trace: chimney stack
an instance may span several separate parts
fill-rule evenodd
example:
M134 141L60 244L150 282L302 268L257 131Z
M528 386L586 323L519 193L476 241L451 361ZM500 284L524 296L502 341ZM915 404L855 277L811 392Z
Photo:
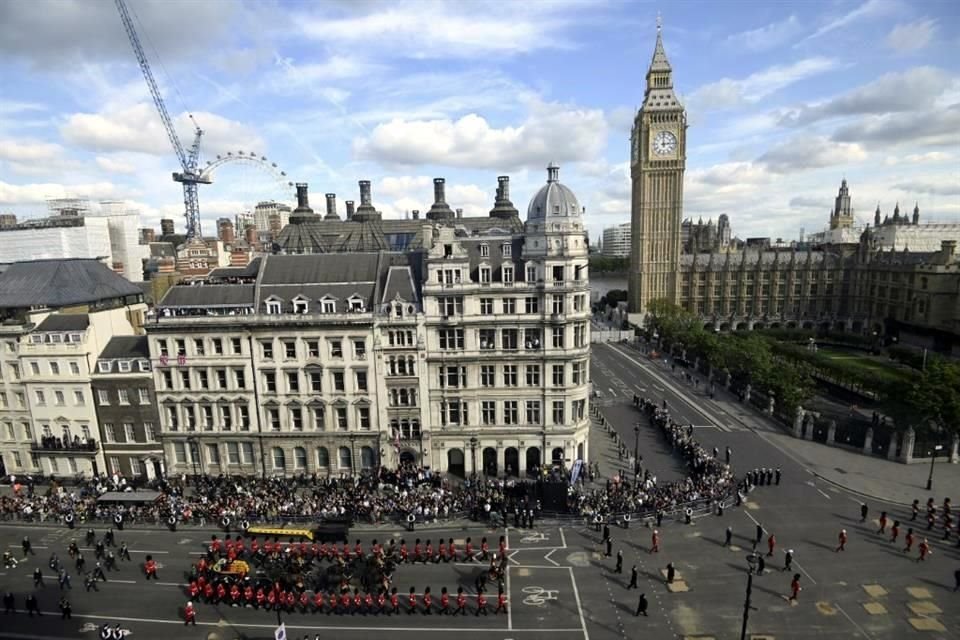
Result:
M368 179L359 181L361 207L367 206L371 206L372 202L371 191L371 183Z
M369 180L360 180L358 184L360 188L360 204L350 219L358 222L379 221L381 218L380 214L372 204L371 183Z
M160 220L161 226L161 236L169 235L173 235L175 233L174 220L169 218L165 218Z
M326 211L325 220L340 220L336 210L336 195L333 193L325 193L326 203Z
M456 217L457 219L461 219L463 216L463 209L461 208L457 208L456 211Z
M454 212L445 201L445 178L434 178L434 202L425 217L429 220L449 220L454 218Z
M247 243L250 247L254 247L256 245L257 237L257 231L255 225L248 225L244 231L245 238Z
M355 210L355 204L353 200L345 200L346 208L346 220L350 220L353 218Z
M412 219L415 220L419 220L420 216L420 211L416 209L415 208L412 212Z
M956 254L957 240L941 240L941 252L946 263L952 262Z
M499 176L494 207L489 213L490 217L502 219L506 220L519 217L519 213L511 201L510 198L509 176Z
M292 212L291 219L295 222L303 216L312 216L313 212L309 205L308 190L308 183L296 183L297 201L297 208Z

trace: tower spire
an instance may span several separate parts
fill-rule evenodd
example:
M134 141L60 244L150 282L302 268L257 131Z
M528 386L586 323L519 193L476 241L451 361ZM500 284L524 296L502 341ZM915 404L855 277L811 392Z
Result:
M662 21L658 13L657 22L657 33L655 49L650 67L648 72L670 72L672 69L666 55L662 39Z

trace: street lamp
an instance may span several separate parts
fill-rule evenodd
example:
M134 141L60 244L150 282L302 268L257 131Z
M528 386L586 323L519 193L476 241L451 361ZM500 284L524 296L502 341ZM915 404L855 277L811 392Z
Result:
M199 440L194 436L189 436L187 441L191 448L191 455L194 471L194 478L199 477L198 461L199 455Z
M475 437L471 437L469 442L470 444L472 455L472 472L475 478L477 475L477 466L476 451L478 444L478 439Z
M755 549L751 554L747 556L747 561L749 566L748 571L748 579L746 587L746 591L742 623L741 640L746 640L747 629L749 613L751 606L752 584L755 566L759 560Z
M547 432L545 426L542 430L542 454L540 463L541 469L537 477L543 478L545 474L544 475L544 471L547 467ZM551 464L552 462L552 456L551 458Z
M639 480L640 469L639 446L639 436L641 427L639 422L637 422L634 427L635 437L634 466L635 481Z
M933 450L931 453L931 463L930 470L926 485L926 490L928 491L932 490L932 482L933 478L934 468L935 459L939 451L943 450L943 446L938 444L934 446Z
M351 473L351 477L356 475L356 469L358 465L358 462L356 458L356 449L355 445L356 439L356 434L350 434L348 438L350 443L351 467L350 466Z

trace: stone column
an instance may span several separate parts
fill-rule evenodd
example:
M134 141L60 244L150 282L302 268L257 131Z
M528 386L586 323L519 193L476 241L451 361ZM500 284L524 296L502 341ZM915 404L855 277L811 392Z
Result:
M916 436L913 428L909 427L904 436L903 444L901 452L900 461L904 463L908 463L912 462Z
M865 435L865 439L863 449L863 453L867 455L873 454L872 453L873 428L872 427L867 430Z
M900 435L898 432L894 431L891 435L889 446L887 454L887 459L891 461L896 461L898 444L900 439Z
M949 456L949 461L954 464L960 463L960 435L955 434L951 441Z
M793 435L797 438L802 438L803 432L803 423L805 415L803 408L799 405L794 413L793 428Z
M837 424L835 420L830 420L828 424L827 439L827 444L834 444L835 442L836 428Z
M804 417L805 428L805 432L802 437L806 440L813 440L813 433L815 426L815 419L812 413L807 413Z

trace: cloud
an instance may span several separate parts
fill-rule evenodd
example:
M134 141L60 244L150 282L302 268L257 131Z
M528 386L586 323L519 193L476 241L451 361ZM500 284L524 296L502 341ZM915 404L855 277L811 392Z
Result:
M273 73L267 75L263 84L263 91L285 95L293 95L314 94L316 90L330 91L329 83L340 80L357 78L379 74L386 67L349 55L336 54L320 62L297 64L292 58L276 56ZM336 89L348 96L349 93L341 89Z
M842 143L834 142L822 136L803 135L787 140L773 147L758 158L757 162L767 167L771 172L782 174L800 170L813 169L862 161L868 156L860 144Z
M610 110L607 114L607 121L611 129L622 132L629 133L632 129L637 110L637 108L621 106Z
M855 115L919 111L949 89L951 76L939 68L925 66L913 68L903 72L892 72L843 94L818 103L807 104L782 112L779 124L786 126L800 126L831 118Z
M46 68L72 68L83 61L111 61L119 59L134 63L133 54L114 3L71 0L33 0L29 2L0 2L0 59L26 60L32 66ZM138 1L128 3L136 28L154 63L155 51L166 60L185 58L207 47L222 34L227 32L237 5L233 3L199 3L189 0Z
M924 112L912 113L898 113L868 117L837 129L832 135L832 139L839 142L863 143L867 145L882 147L898 144L950 146L960 144L960 102L945 109L935 109Z
M894 0L869 0L855 9L841 16L835 18L823 25L813 33L805 38L804 41L817 38L842 28L855 24L860 25L864 20L890 14L898 8L898 3Z
M494 127L482 116L472 113L458 119L414 120L394 119L375 127L369 136L354 140L354 152L359 158L397 165L438 165L467 168L504 170L532 166L543 166L551 160L562 163L593 159L599 156L606 144L607 126L601 110L583 109L558 103L544 103L537 101L530 104L530 112L525 121L516 126Z
M788 204L792 208L815 208L819 209L824 208L829 208L829 204L826 198L820 198L805 196L795 196L790 199Z
M935 37L937 30L936 19L927 19L906 23L897 24L886 37L886 44L891 48L902 53L914 51L925 48Z
M415 176L386 176L372 186L374 206L381 210L386 218L404 218L412 210L420 210L421 220L433 202L433 178L421 175ZM447 181L445 191L446 202L454 209L463 209L465 216L486 215L493 206L494 199L495 183L491 184L486 190L474 184Z
M136 172L136 166L132 163L105 156L97 156L95 160L98 167L109 173L132 174Z
M717 110L731 108L748 103L755 103L790 85L807 78L836 68L837 64L835 60L823 57L814 57L801 60L788 65L778 65L772 66L741 79L724 78L720 80L700 87L691 94L689 101L690 109Z
M470 58L489 54L502 56L527 53L543 49L573 48L575 42L563 32L573 23L573 14L578 8L590 6L585 2L561 2L512 3L506 13L488 5L456 2L408 2L390 5L375 3L361 6L361 11L348 15L304 14L296 17L295 22L305 35L335 49L346 47L359 47L368 51L388 54L390 58L404 57L417 59L436 58ZM372 10L363 14L367 6Z
M955 174L951 176L945 176L943 181L934 183L925 181L907 182L901 182L892 186L893 189L909 193L915 193L936 195L955 196L960 195L960 175Z
M16 162L27 163L51 161L63 156L65 150L58 144L35 141L20 141L7 139L0 141L0 159Z
M109 182L102 182L83 184L36 183L17 185L0 181L0 204L8 205L27 204L37 205L42 204L50 197L84 197L92 199L115 198L118 192L117 186Z
M690 180L696 183L720 188L741 185L747 185L754 186L769 183L773 178L764 166L749 162L729 162L711 166L707 168L695 169L687 173Z
M758 28L733 34L726 38L726 43L731 46L757 52L769 50L791 41L800 33L802 27L795 15L791 15L784 20L768 24Z
M89 113L77 113L70 115L60 129L61 134L65 140L81 147L99 152L110 151L131 151L171 157L173 152L161 122L152 105L142 103L131 107L111 112ZM211 157L218 153L241 150L263 153L265 145L262 139L246 125L212 113L195 112L194 116L205 133L201 145L202 157ZM187 114L183 113L175 118L175 124L180 139L186 150L193 141L193 126Z

